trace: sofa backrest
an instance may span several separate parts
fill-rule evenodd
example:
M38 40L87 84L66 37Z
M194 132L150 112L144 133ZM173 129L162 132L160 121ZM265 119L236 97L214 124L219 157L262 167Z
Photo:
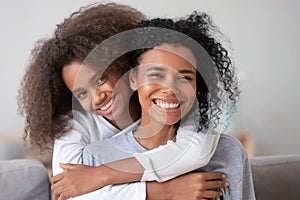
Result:
M254 157L250 159L255 191L257 200L283 200L300 199L300 155L284 155L282 156L268 156ZM51 193L49 180L47 172L44 166L38 161L20 159L22 160L12 160L0 161L0 189L1 187L0 199L15 199L46 200L51 199Z

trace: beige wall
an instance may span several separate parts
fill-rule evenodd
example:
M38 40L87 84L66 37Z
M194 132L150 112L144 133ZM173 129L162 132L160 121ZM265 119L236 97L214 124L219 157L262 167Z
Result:
M300 137L298 125L300 108L298 101L300 100L299 58L300 52L299 48L300 44L300 14L298 10L300 6L300 2L296 0L288 0L284 1L276 0L253 0L248 2L235 0L222 1L218 0L186 0L182 1L162 0L124 0L116 2L124 2L135 7L151 16L180 16L187 14L196 9L205 11L210 14L223 33L232 41L233 56L240 73L242 94L240 102L240 108L235 121L234 128L252 133L255 141L255 151L257 155L300 153L299 143ZM0 110L0 134L6 132L22 132L24 120L16 115L16 96L19 83L24 71L34 41L51 34L56 24L60 22L72 12L92 1L75 1L71 0L57 1L39 1L30 0L26 1L1 1L0 21L1 29L0 35L1 42L0 51L1 55L0 82L1 97Z

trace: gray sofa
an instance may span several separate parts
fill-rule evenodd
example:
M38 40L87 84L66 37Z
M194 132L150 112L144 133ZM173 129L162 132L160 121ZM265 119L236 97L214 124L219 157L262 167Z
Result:
M49 200L51 193L48 173L45 167L39 161L33 160L19 159L17 160L6 160L0 161L0 199L3 200Z
M257 200L283 200L300 199L300 193L297 192L300 190L300 155L286 155L284 156L273 156L255 157L250 160L253 176L256 195ZM0 200L50 200L51 198L50 185L47 171L39 161L29 160L11 160L7 161L0 161Z
M300 199L300 155L286 155L284 156L271 156L255 157L251 159L251 166L254 184L255 191L257 200L293 200Z

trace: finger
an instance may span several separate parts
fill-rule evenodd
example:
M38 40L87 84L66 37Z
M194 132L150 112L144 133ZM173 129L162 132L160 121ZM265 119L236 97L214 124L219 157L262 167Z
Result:
M52 188L52 192L56 198L57 196L58 198L59 200L59 198L63 192L64 191L64 187L61 187L53 188L53 186L50 188Z
M59 196L55 195L54 194L54 198L53 196L54 200L58 200L59 198Z
M51 183L54 184L62 179L63 179L64 175L64 173L61 173L51 178Z
M215 180L222 179L226 178L226 175L224 173L220 172L206 172L204 175L206 180L208 181L211 180Z
M215 189L227 187L229 186L229 183L225 181L207 181L205 184L205 188L208 189Z
M60 195L58 200L65 200L66 199L63 194L61 195Z
M82 164L69 164L71 163L67 164L59 163L61 164L59 164L62 169L65 170L70 170L78 168L80 166L82 166Z
M54 193L55 193L60 195L61 193L64 189L65 184L60 181L61 182L57 182L54 184L52 184L51 188L53 192Z
M73 168L73 164L68 164L60 163L59 166L64 170L72 169Z
M204 192L204 197L210 199L215 199L220 197L221 195L222 197L222 192L220 191L212 191L208 190Z
M53 194L53 198L54 200L58 200L59 198L60 197L52 192Z
M65 200L71 197L72 197L69 192L65 191L63 191L60 195L58 200Z

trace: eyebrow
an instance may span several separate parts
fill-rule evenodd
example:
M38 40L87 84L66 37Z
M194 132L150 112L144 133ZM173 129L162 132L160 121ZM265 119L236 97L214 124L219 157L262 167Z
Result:
M188 74L192 74L194 75L197 73L193 72L195 71L189 70L183 69L185 70L179 70L180 73Z
M163 66L153 66L147 69L146 70L146 71L150 71L154 70L159 71L166 71L166 68ZM185 69L177 71L180 73L186 74L190 74L195 75L196 73L192 70Z
M95 83L97 80L103 76L103 72L101 77L100 75L102 74L100 72L96 72L89 80L89 83Z
M95 83L100 76L100 72L99 74L98 72L94 74L88 81L90 83ZM82 90L85 90L82 88L76 88L76 89L72 91L72 93L76 93Z
M157 71L164 71L167 69L165 67L161 66L153 66L151 67L146 69L146 71L156 70Z
M80 88L77 88L71 92L74 94L81 91L82 90L84 89Z

